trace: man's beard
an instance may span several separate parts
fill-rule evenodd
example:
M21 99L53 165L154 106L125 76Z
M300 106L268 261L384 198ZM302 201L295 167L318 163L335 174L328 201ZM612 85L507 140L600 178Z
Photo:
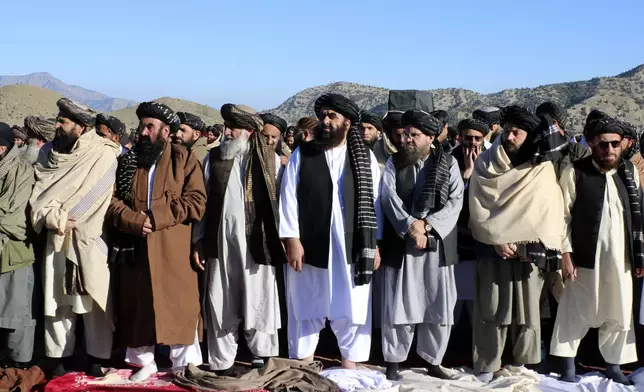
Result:
M344 124L336 127L334 127L331 124L327 130L324 129L324 125L322 123L318 131L318 136L314 140L322 147L326 150L334 148L340 145L344 141L345 133L349 130Z
M608 160L609 157L602 157L600 154L599 147L594 147L592 153L593 159L596 164L602 169L608 171L616 168L620 165L623 155L621 151L617 154L616 160L612 161Z
M220 155L223 160L231 160L236 157L246 155L250 149L250 146L248 140L249 139L248 135L245 131L236 139L231 138L227 137L223 140L220 146Z
M373 149L378 140L378 138L373 138L371 139L363 139L365 146L370 149Z
M401 158L396 165L401 168L417 162L422 159L427 157L431 151L431 146L420 148L411 148L405 144L399 151L401 152Z
M167 142L158 138L153 144L150 139L148 135L141 135L136 146L137 150L138 166L148 169L152 167L155 162L160 156L164 149Z
M503 139L502 144L502 145L505 151L511 162L515 163L518 158L520 150L520 147L517 147L513 144L508 141L504 140Z
M52 143L52 149L58 153L69 154L71 151L75 143L79 137L72 134L67 134L61 131L56 131L56 134Z
M41 148L42 147L38 145L38 140L36 139L28 139L28 141L26 144L26 149L23 155L24 158L29 162L34 162L36 161Z

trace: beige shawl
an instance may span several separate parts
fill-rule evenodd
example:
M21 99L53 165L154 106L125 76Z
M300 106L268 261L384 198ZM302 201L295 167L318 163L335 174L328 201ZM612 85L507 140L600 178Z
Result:
M64 275L69 273L69 267L65 267L67 260L78 267L82 288L103 310L107 309L109 282L109 271L107 263L107 247L102 238L104 218L112 197L119 150L117 145L101 137L94 130L89 130L79 138L70 154L61 154L52 150L47 167L35 165L36 183L30 200L32 224L37 233L48 229L45 259L45 315L55 315L56 308L60 305L73 305L77 313L91 311L91 302L87 302L85 294L66 292L67 282ZM76 228L69 233L61 236L57 234L58 230L64 231L67 222L70 217L76 218Z
M540 242L549 250L560 250L564 236L563 199L561 190L558 184L552 162L545 162L533 167L529 161L515 168L498 139L490 149L481 154L475 164L475 171L470 180L469 189L470 229L475 240L488 245L521 244Z

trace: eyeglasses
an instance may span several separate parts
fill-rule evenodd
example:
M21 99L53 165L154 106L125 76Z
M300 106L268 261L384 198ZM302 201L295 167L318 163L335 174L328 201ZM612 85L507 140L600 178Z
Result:
M483 140L483 138L482 136L464 135L463 138L464 140L469 141L475 141L479 142L479 141Z
M596 144L602 149L607 150L609 146L615 149L620 146L621 142L622 141L614 141L606 142L608 141L603 141Z

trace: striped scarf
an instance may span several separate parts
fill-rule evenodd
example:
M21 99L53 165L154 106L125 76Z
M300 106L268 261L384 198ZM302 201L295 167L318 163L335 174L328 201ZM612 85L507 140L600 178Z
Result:
M356 286L370 284L373 273L377 242L377 222L374 205L373 184L370 162L370 153L359 134L357 127L352 126L348 132L347 143L351 169L353 174L356 198L357 231L354 235L354 242L352 252L354 268L354 282Z
M413 216L420 218L436 212L442 209L447 203L449 196L449 187L450 171L447 157L440 145L436 142L432 147L432 152L428 158L429 167L427 173L425 183L422 190L421 195L414 204L412 212Z
M633 268L640 268L644 267L644 238L639 189L635 183L633 165L629 162L628 166L623 160L618 169L618 174L625 184L628 192L632 224L632 239L633 257L632 264Z

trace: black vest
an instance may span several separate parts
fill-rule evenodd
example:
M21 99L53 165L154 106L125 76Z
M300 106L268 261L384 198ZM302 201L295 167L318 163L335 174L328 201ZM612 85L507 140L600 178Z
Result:
M400 238L390 221L385 214L385 224L383 234L383 239L379 246L383 265L396 268L401 268L405 251L405 242L409 237ZM409 165L396 172L396 192L402 201L407 210L410 211L414 201L414 195L416 184L414 180L414 165ZM439 266L449 266L458 263L457 232L457 226L444 238L441 238L436 231L432 229L431 234L439 240L438 244L444 257L439 262ZM444 154L448 161L450 167L454 158L450 155ZM418 178L418 186L424 186L425 178Z
M578 267L593 269L595 265L596 248L604 203L606 183L606 176L598 171L593 164L592 157L587 157L574 163L576 183L576 199L572 208L571 237L574 264ZM624 179L618 175L614 177L620 198L624 208L623 220L625 227L625 247L626 251L625 258L627 262L632 260L632 222L629 198ZM633 165L630 161L625 161L626 166L635 173Z
M304 263L320 268L328 269L331 220L333 200L333 185L329 169L324 151L310 142L299 146L300 156L299 182L297 187L298 213L300 240L304 250ZM345 244L348 263L352 263L352 248L354 232L354 224L356 217L354 180L349 158L347 157L344 170L343 185L344 216L345 226Z

